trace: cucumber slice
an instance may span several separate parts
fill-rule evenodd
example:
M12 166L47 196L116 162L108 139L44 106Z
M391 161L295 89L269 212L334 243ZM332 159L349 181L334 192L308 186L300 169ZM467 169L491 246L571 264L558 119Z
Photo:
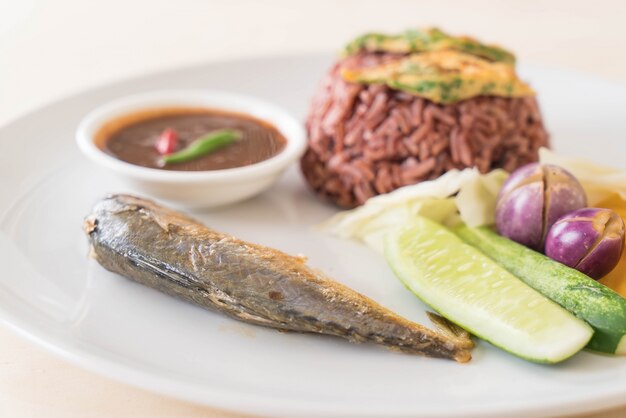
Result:
M564 265L508 239L485 227L475 228L462 226L454 229L455 233L466 242L477 248L527 284L591 325L595 332L587 347L592 350L605 353L622 355L626 354L626 300L617 293L580 272Z
M403 283L423 301L448 319L480 337L503 349L528 360L543 363L555 363L570 357L584 347L594 331L585 323L525 284L478 250L467 244L442 225L420 216L415 223L387 235L385 245L385 256L390 266Z

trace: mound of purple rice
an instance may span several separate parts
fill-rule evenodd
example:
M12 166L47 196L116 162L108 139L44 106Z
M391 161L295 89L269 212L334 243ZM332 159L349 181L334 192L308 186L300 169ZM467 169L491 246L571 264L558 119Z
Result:
M302 172L308 183L319 196L344 208L350 208L363 204L369 197L389 192L397 188L438 177L450 169L476 167L484 173L496 167L511 171L527 163L537 161L539 147L548 146L548 138L535 97L507 98L491 96L482 96L446 105L438 104L411 94L391 89L383 85L364 85L345 82L339 73L342 67L348 67L377 65L396 57L390 54L362 53L344 58L333 66L322 82L312 102L307 120L308 148L301 161Z

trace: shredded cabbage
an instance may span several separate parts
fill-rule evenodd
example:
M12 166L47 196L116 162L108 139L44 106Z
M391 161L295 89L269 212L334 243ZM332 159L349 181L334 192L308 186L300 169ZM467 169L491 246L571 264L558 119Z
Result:
M495 215L495 202L498 192L507 176L505 170L494 170L484 176L476 169L469 169L449 171L437 179L403 187L392 192L369 199L364 205L355 209L339 213L324 223L321 227L328 232L339 237L360 240L382 254L384 235L390 230L410 222L417 214L448 225L453 225L461 221L472 226L493 224Z

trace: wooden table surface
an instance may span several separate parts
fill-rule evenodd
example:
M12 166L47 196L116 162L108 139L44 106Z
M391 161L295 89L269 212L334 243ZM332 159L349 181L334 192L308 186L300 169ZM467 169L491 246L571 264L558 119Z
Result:
M504 2L487 1L351 0L280 1L130 0L81 1L8 0L0 3L0 125L35 108L59 98L103 83L156 71L215 60L269 54L333 51L355 35L368 30L395 31L411 27L435 25L454 33L471 34L481 39L497 42L515 51L520 62L573 69L626 83L626 2L622 0L560 1L511 0ZM185 403L114 382L64 362L0 326L0 417L90 418L129 417L226 418L240 415ZM626 417L626 406L620 410L584 416L597 418Z

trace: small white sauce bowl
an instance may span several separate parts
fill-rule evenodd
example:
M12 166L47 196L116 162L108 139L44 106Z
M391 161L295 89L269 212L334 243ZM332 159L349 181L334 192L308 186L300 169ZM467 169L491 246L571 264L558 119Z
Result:
M133 95L110 102L94 110L84 117L77 129L76 138L79 149L92 161L110 170L123 179L131 189L184 208L205 208L234 203L251 197L269 188L292 163L300 158L306 148L306 136L302 124L287 112L279 107L259 99L242 95L216 91L180 90L169 90ZM254 117L265 121L277 128L286 140L286 146L280 153L266 160L247 166L227 169L200 171L174 171L142 167L118 159L102 150L96 143L96 136L101 129L112 121L130 114L146 111L172 108L201 108L230 111Z

